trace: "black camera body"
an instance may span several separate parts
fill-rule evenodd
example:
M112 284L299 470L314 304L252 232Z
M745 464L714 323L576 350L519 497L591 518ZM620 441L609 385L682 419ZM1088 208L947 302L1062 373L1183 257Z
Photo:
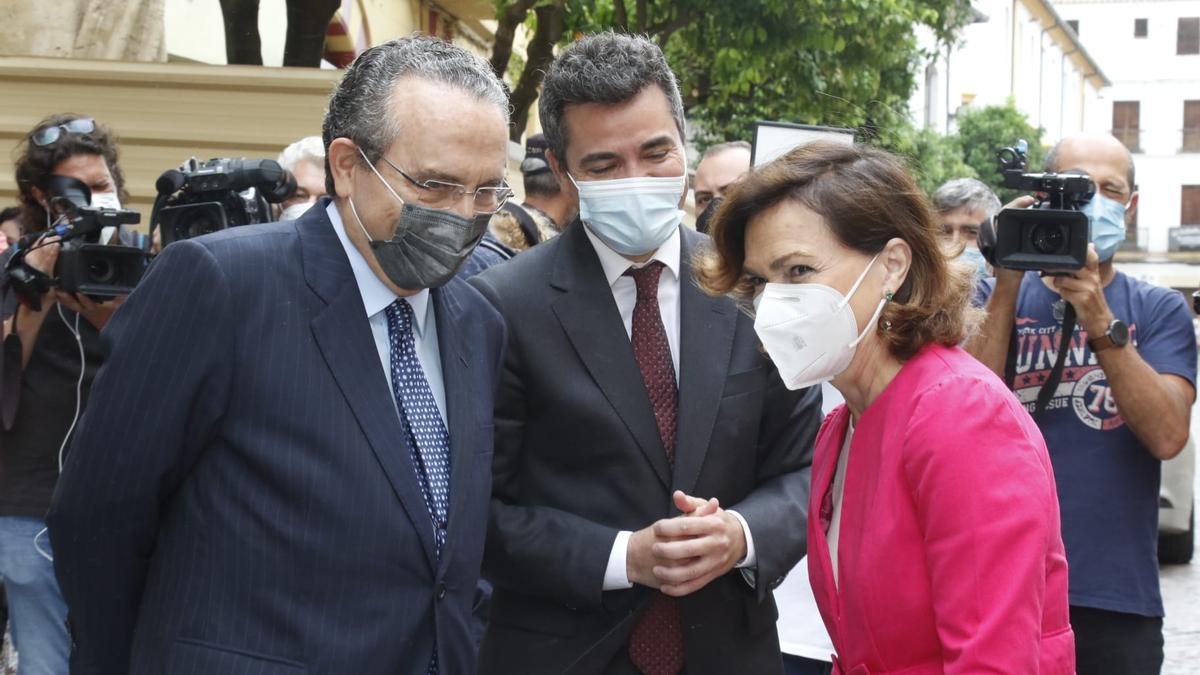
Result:
M1095 185L1088 176L1080 174L1024 173L1027 166L1025 141L1020 141L1015 147L1001 149L997 154L1005 187L1037 193L1040 200L1030 209L1005 208L1001 210L989 225L980 229L979 249L993 266L1017 270L1031 270L1054 274L1081 269L1086 265L1090 232L1088 217L1079 210L1095 195Z
M274 160L216 159L200 162L193 157L177 170L170 170L162 174L156 184L158 195L151 218L150 230L160 229L163 245L236 226L268 222L272 219L270 204L282 202L296 192L295 178Z
M57 261L55 271L58 287L67 292L84 294L98 301L129 294L136 286L145 271L147 263L146 252L139 248L120 245L108 245L98 240L103 228L140 223L140 215L136 211L88 207L78 210L71 221L73 233L65 237Z
M103 229L111 227L118 231L121 225L137 224L141 217L136 211L89 206L92 194L86 184L74 178L53 175L45 186L52 206L61 215L58 224L49 231L28 235L19 241L7 263L8 284L22 301L38 312L41 308L41 296L56 287L73 294L84 294L97 301L128 294L136 287L146 269L147 259L145 251L136 247L106 244L100 241ZM24 260L30 251L43 244L42 238L58 235L61 247L52 277L34 268Z

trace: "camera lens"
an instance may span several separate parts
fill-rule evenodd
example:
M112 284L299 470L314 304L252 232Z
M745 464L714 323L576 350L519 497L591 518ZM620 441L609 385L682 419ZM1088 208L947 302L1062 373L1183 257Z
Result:
M179 239L188 239L201 236L207 234L223 229L220 224L207 217L207 214L202 213L195 218L182 223L179 229L180 236L176 237Z
M1067 237L1066 233L1060 225L1042 224L1034 227L1030 236L1032 245L1039 254L1052 255L1061 253L1066 242Z
M110 259L102 257L93 257L88 263L88 268L92 283L101 284L109 284L115 281L117 274L117 268Z

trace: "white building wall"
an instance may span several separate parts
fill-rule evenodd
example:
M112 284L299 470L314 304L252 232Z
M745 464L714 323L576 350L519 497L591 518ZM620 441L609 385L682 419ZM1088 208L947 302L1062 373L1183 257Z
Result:
M215 64L226 64L224 26L220 4L211 0L167 0L165 11L166 48L170 57ZM258 19L264 66L281 66L287 25L285 0L260 0Z
M1112 125L1113 101L1138 101L1140 105L1141 151L1135 155L1139 193L1139 228L1152 254L1168 250L1169 229L1181 225L1181 185L1200 185L1200 153L1181 153L1184 100L1200 100L1200 56L1180 56L1176 54L1177 20L1181 17L1200 17L1200 0L1098 1L1058 0L1057 7L1064 19L1078 20L1080 39L1114 84L1092 103L1087 116L1089 131L1110 132ZM1148 35L1144 38L1134 38L1134 21L1139 18L1147 19Z
M966 26L962 31L960 41L948 55L943 51L933 60L939 76L932 83L919 72L917 89L910 101L910 111L917 124L925 124L929 111L928 126L944 134L953 129L955 115L962 105L982 106L1003 105L1012 97L1017 108L1035 125L1045 129L1043 142L1053 143L1063 136L1084 129L1090 110L1086 102L1097 97L1097 90L1085 81L1075 62L1065 56L1062 47L1021 2L1009 0L976 0L973 4L988 20ZM917 37L926 49L933 49L935 40L931 31L920 29ZM927 88L931 84L938 90L932 97ZM926 104L931 100L938 102L931 110Z

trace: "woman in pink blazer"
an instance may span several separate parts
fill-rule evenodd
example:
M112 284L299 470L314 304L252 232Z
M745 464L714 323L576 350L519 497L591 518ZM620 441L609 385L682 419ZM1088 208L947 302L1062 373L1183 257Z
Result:
M801 388L830 380L847 401L827 418L816 443L809 513L809 569L815 597L836 649L834 673L929 675L948 673L1073 674L1074 638L1069 624L1066 565L1054 479L1045 445L1032 419L997 377L958 347L979 318L970 305L972 271L951 263L941 249L926 200L900 163L885 151L815 142L751 173L718 210L713 227L715 253L701 268L701 280L712 292L737 292L754 302L756 332L789 388Z

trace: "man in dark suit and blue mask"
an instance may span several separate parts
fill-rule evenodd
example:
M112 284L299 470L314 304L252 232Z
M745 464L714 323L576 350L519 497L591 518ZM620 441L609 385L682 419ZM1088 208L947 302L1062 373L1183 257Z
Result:
M491 465L493 396L505 334L500 317L476 291L453 276L509 193L504 183L508 104L501 85L484 61L440 40L407 37L370 49L359 57L332 95L324 126L329 200L323 200L295 221L235 229L169 245L104 333L110 355L68 455L48 521L75 644L71 672L83 674L454 674L475 672L470 613L483 549Z
M782 673L771 590L804 554L809 458L821 408L817 391L789 392L759 347L751 319L728 298L706 297L692 280L693 257L702 251L707 238L680 226L680 207L686 188L682 105L677 84L658 47L642 38L607 33L584 38L569 46L547 72L540 106L551 164L563 188L577 192L581 219L556 237L471 280L505 316L510 334L496 410L495 478L484 575L495 585L488 628L480 651L481 672L490 675L588 674L709 675Z

